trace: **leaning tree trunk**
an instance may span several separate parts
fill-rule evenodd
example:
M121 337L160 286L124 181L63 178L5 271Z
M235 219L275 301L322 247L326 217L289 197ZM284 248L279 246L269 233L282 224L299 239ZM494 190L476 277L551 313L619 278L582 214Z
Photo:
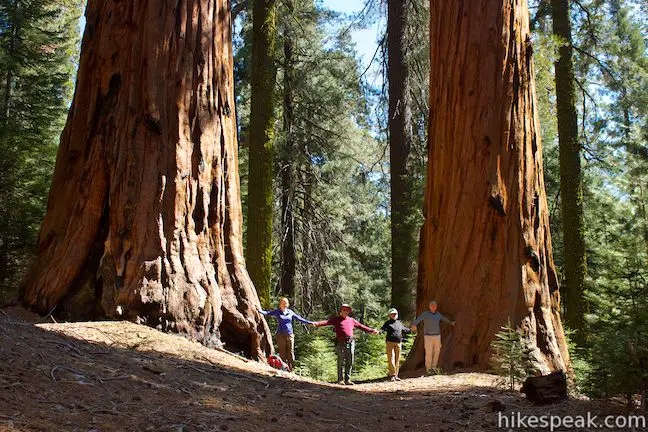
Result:
M581 345L586 341L585 325L586 301L584 295L586 270L586 255L583 198L583 185L581 163L581 150L578 134L578 116L576 108L575 82L572 55L572 41L569 0L552 0L553 34L561 39L562 45L559 49L559 56L555 64L556 101L559 142L561 212L564 248L564 280L562 289L564 302L564 317L567 324L575 333L574 341Z
M440 366L446 369L459 366L487 367L493 337L509 319L522 331L526 345L531 349L535 366L542 373L567 368L568 355L559 312L559 290L553 262L544 181L527 3L523 0L432 0L430 33L432 62L430 82L429 158L419 264L418 311L424 311L429 300L436 299L443 314L457 321L456 328L441 324L443 343ZM416 345L404 368L419 369L423 360L421 341Z
M392 288L391 305L398 309L402 318L411 319L415 312L417 249L419 199L416 192L417 182L414 159L412 151L412 122L409 68L407 56L408 44L406 32L408 25L408 1L400 0L389 0L387 29L388 45L389 116L390 170L391 188Z
M267 326L254 310L260 304L242 256L242 221L239 186L234 107L229 2L225 0L176 0L130 2L89 0L86 12L87 19L75 95L58 153L47 212L39 237L37 261L22 290L25 304L43 314L53 309L68 320L104 317L126 319L186 335L209 346L225 342L228 347L259 358L272 347Z

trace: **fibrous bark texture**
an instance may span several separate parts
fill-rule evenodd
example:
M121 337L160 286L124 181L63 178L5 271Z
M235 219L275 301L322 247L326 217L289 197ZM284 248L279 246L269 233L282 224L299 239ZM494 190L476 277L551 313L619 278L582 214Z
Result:
M456 328L441 323L443 346L439 365L447 369L459 366L488 367L490 352L489 346L495 335L509 320L521 329L526 345L531 349L534 365L542 373L566 368L568 357L559 311L559 289L553 262L543 171L527 3L523 0L431 0L431 49L429 157L424 210L425 221L421 237L417 306L419 313L427 308L428 300L437 299L441 313L457 321ZM420 340L405 365L409 370L421 367L423 359Z
M585 315L586 307L584 295L585 276L587 271L583 201L583 188L581 162L581 150L578 133L578 116L576 108L575 82L572 55L572 42L569 0L552 0L551 4L554 35L558 36L562 43L555 66L557 121L559 141L561 218L562 222L564 257L564 279L562 288L564 303L564 314L567 325L575 331L575 341L582 345L585 341Z
M408 0L389 0L387 29L388 43L389 121L391 198L392 278L392 306L398 309L402 318L411 319L415 312L416 280L418 234L417 215L420 203L416 192L417 182L414 159L412 151L412 122L409 67L407 58L408 44L406 32L408 21Z
M251 277L265 307L269 307L272 264L273 169L273 153L274 141L276 69L275 63L276 51L275 47L277 34L276 23L276 0L253 0L253 21L251 71L251 93L249 147L249 172L246 245L246 259L248 263Z
M258 357L272 348L267 325L254 310L260 303L247 272L242 252L242 221L239 186L234 107L229 2L225 0L89 1L86 12L87 19L75 95L60 145L46 215L39 238L37 261L23 288L23 302L43 314L56 306L56 312L68 319L115 318L126 319L182 334L211 346L225 342L228 347Z

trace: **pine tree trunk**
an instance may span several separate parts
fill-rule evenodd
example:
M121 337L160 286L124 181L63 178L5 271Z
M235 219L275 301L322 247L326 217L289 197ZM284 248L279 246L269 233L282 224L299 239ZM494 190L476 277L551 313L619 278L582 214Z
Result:
M293 131L294 113L293 91L294 81L293 37L291 31L293 8L292 0L285 0L288 21L285 26L284 35L284 89L283 122L285 142L282 150L281 165L281 188L282 192L281 203L282 218L281 223L281 260L280 293L293 300L295 294L296 260L296 250L295 237L296 231L295 222L295 190L297 178L296 173L296 149L294 143Z
M4 290L6 290L9 285L7 282L7 276L9 265L9 259L8 252L6 247L7 239L0 236L0 300L3 296L5 294Z
M253 26L251 68L251 104L249 142L249 163L246 250L246 258L251 278L265 307L269 307L270 297L272 262L273 165L274 126L275 120L275 89L276 69L275 65L276 23L276 0L253 0Z
M7 69L4 82L4 97L2 111L2 126L6 127L9 125L10 117L10 112L13 84L13 68L16 61L16 46L16 37L18 36L19 28L17 25L12 23L6 32L10 33L8 48L8 57L14 57L11 60L7 59ZM17 14L15 10L12 13Z
M184 335L210 346L225 342L227 347L258 358L271 349L270 330L254 309L260 304L245 266L241 242L242 230L233 92L233 74L229 4L227 0L200 0L123 2L90 0L86 8L87 26L84 35L75 95L61 140L46 215L38 241L38 258L23 288L23 303L43 314L54 308L65 319L117 318L129 320Z
M300 176L303 187L303 204L301 214L301 235L302 257L316 257L314 244L313 221L312 186L313 178L312 174L306 166ZM312 311L314 306L313 293L317 285L315 278L316 272L314 271L312 263L302 259L300 271L301 276L300 293L301 311L305 313Z
M583 192L580 145L578 138L578 117L575 104L575 82L572 58L572 43L569 0L552 0L553 33L564 42L559 51L559 57L555 65L557 120L559 141L560 181L561 210L564 250L564 273L563 292L565 320L568 326L575 331L574 341L582 345L585 341L585 322L586 302L584 296L584 288L586 272L585 237L583 206Z
M463 366L487 367L495 334L509 321L522 330L525 343L531 351L535 367L543 373L567 368L568 355L559 312L559 288L553 261L544 181L527 3L523 0L431 0L431 48L429 157L420 252L417 309L419 313L427 309L428 301L437 299L441 313L457 322L456 327L441 323L443 347L439 366L446 369ZM405 369L416 370L423 366L422 334L405 364Z
M418 230L416 214L418 210L417 194L415 193L416 181L412 151L412 121L410 90L410 76L407 55L408 48L406 32L408 20L408 2L403 0L389 0L387 29L388 45L389 117L388 121L390 149L392 266L392 291L391 304L399 310L401 318L411 319L415 312L416 277Z
M13 75L11 69L8 69L6 73L5 80L5 88L3 106L2 115L3 113L2 120L2 124L5 128L9 123L10 111L10 107L12 88Z

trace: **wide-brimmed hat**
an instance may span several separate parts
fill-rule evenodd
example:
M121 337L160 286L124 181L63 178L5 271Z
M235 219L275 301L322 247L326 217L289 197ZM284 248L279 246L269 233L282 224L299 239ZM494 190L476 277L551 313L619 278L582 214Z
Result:
M391 308L390 310L389 308L388 315L390 315L394 314L398 315L398 313L397 309L393 308Z
M339 310L344 309L342 308L347 308L351 311L352 311L352 307L348 304L344 303L340 306Z

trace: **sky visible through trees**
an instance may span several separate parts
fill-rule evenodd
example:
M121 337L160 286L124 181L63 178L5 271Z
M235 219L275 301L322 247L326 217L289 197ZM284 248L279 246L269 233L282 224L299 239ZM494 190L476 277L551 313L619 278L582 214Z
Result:
M381 22L375 21L366 28L352 30L352 37L358 53L363 65L367 66L375 53L378 45L377 42L380 37L380 30ZM363 10L365 5L365 0L322 0L322 6L346 15L352 16ZM82 15L78 25L83 32L86 21L85 16ZM384 21L384 18L380 18Z
M425 258L431 263L438 247L436 221L426 220L429 250L419 249L418 230L433 209L462 209L463 202L423 203L423 190L444 190L443 197L474 194L475 208L465 208L445 232L448 254L443 265L418 278L418 307L430 296L442 295L440 306L474 316L478 309L453 302L461 286L481 286L473 280L446 279L433 289L428 275L455 271L455 263L462 263L466 278L477 274L463 258L451 255L466 245L469 252L481 234L471 232L477 214L489 221L491 209L508 218L506 194L494 193L481 200L484 172L467 173L474 159L464 154L453 162L442 163L449 150L434 148L440 142L469 153L474 136L483 136L492 158L503 153L490 139L498 133L480 131L447 139L443 132L471 122L471 109L461 112L434 102L440 86L459 99L489 79L481 64L478 79L451 81L478 65L479 55L446 78L429 81L452 54L438 53L428 31L430 14L445 13L441 30L451 32L452 14L484 12L511 2L407 0L406 24L393 26L395 0L277 0L272 35L266 35L276 49L258 48L253 56L253 2L234 1L232 41L217 41L233 57L232 102L221 107L233 125L238 163L241 209L227 205L241 221L240 238L247 268L265 268L264 307L275 303L279 295L288 295L294 307L310 319L335 312L341 303L352 303L356 318L370 325L378 325L389 306L406 310L396 286L402 267L415 272ZM530 0L521 23L529 26L526 56L533 60L536 106L542 145L542 167L534 166L545 184L535 186L546 200L547 220L552 238L544 257L531 245L525 252L531 263L556 263L549 287L560 287L562 315L573 310L577 319L565 321L571 356L582 389L592 395L629 393L648 388L648 272L648 55L648 4L639 0ZM78 50L86 22L80 14L85 0L0 0L0 99L4 104L0 119L0 243L0 296L9 298L15 294L31 262L44 215L69 203L58 194L54 168L79 155L67 150L65 133L61 136L69 108L74 118L73 89L84 95L84 81L102 82L111 98L122 87L145 88L148 82L121 75L122 70L146 70L146 66L121 64L113 74L104 71L106 64L90 62L92 71L83 70ZM297 333L298 373L321 379L330 378L333 346L323 331L300 328ZM252 266L247 242L255 243L250 216L260 214L258 200L252 200L261 172L255 158L258 142L271 148L265 161L273 173L262 182L266 214L264 254L266 266ZM368 379L383 374L382 342L363 336L358 341L358 373ZM392 176L406 170L416 192L406 210L400 210ZM261 57L276 70L275 88L265 93L252 72ZM93 26L101 25L104 7L125 15L122 1L89 2ZM121 41L117 36L99 42L88 29L84 58ZM393 234L395 215L412 215L415 236ZM267 113L274 132L261 140L251 112ZM569 82L570 133L565 135L562 82ZM136 268L142 264L118 238L114 243L125 263ZM402 250L395 238L413 245L409 268L392 252ZM391 98L403 100L407 129L390 125L399 114ZM163 128L155 116L141 115L142 123L158 136ZM473 336L467 318L452 333L467 341ZM555 61L569 57L569 78L560 78ZM228 5L229 0L187 0L187 5ZM569 268L576 274L578 297L569 297ZM108 118L124 108L120 100L96 117ZM86 297L57 309L85 311ZM569 202L581 206L578 225L571 223ZM457 28L443 39L455 44L467 29ZM482 351L500 324L496 321L479 343ZM270 101L272 109L251 109L253 99ZM94 271L87 271L87 291L97 291ZM566 140L571 142L570 160L580 162L582 170L565 161ZM482 42L480 26L469 26L477 45ZM155 96L169 88L158 83L149 89ZM203 172L206 163L196 156L194 172ZM130 31L126 25L104 30L111 34ZM193 187L194 171L178 180ZM222 329L230 339L241 331L230 326ZM257 318L250 302L245 312L252 323ZM570 23L571 32L557 31L556 23ZM407 169L400 169L399 155L407 153ZM567 194L563 188L570 182L582 186ZM407 41L403 50L392 48L393 40ZM190 11L203 20L206 6ZM65 130L94 131L91 127L69 126ZM195 211L190 218L201 221L207 213ZM492 230L484 242L502 240ZM486 122L498 131L507 130L491 119ZM200 135L191 130L191 142L202 143ZM229 30L228 13L218 28ZM130 33L132 42L151 35ZM204 223L197 223L195 235L203 235ZM485 110L503 108L493 103L487 103ZM160 97L165 110L174 104ZM438 171L429 170L428 155ZM459 12L444 8L463 7Z

